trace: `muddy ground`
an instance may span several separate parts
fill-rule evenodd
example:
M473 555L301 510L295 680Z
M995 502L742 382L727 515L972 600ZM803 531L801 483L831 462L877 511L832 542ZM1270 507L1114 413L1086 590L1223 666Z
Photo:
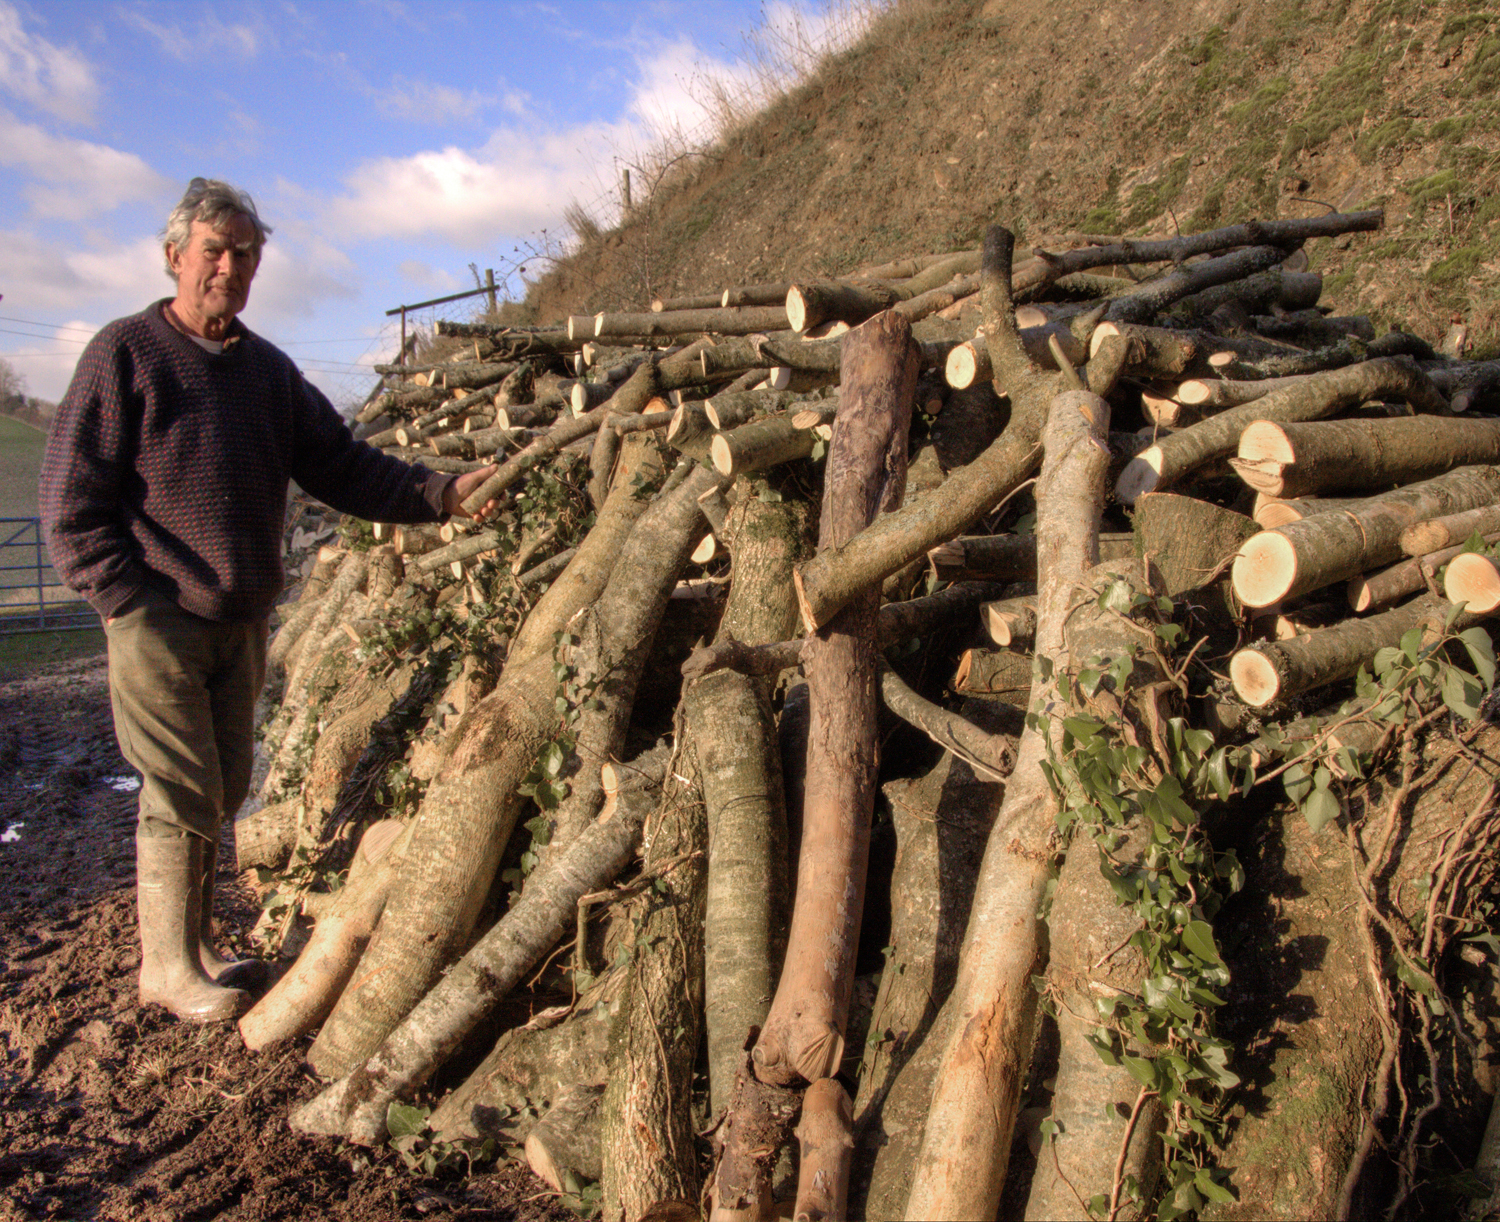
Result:
M137 1004L133 834L135 794L123 786L132 775L113 742L103 655L41 666L24 677L0 678L0 874L8 900L0 915L0 1220L56 1218L144 1222L218 1218L252 1222L328 1219L374 1222L400 1218L570 1219L525 1168L507 1160L478 1167L472 1178L414 1176L392 1151L366 1151L292 1134L284 1119L293 1104L315 1092L317 1084L301 1064L302 1042L259 1057L245 1051L233 1026L199 1027L176 1023L162 1008ZM254 893L222 865L215 913L229 945L243 938L258 912ZM234 861L227 843L220 861Z

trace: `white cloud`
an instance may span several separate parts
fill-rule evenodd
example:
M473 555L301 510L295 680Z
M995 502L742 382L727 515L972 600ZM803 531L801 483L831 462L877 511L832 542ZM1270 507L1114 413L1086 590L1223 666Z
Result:
M448 86L421 80L413 80L397 75L386 89L372 91L377 107L388 117L405 121L441 124L471 119L494 100L473 89L466 93Z
M21 122L6 110L0 108L0 164L17 169L35 179L21 190L36 214L64 220L78 220L110 211L125 202L158 200L171 191L171 183L138 156L95 143L50 134L39 127Z
M0 0L0 88L32 105L73 123L92 123L99 94L99 87L89 61L77 49L60 47L23 29L19 11L7 0Z
M26 378L28 395L55 402L61 398L71 377L79 356L97 328L94 324L73 319L69 323L48 327L50 334L34 341L20 341L19 346L7 343L3 357Z
M473 151L452 146L400 158L384 158L362 164L348 180L346 193L329 205L329 220L352 236L359 238L438 238L468 249L488 248L509 237L556 226L563 207L578 195L597 193L596 166L608 163L613 150L629 142L632 132L628 126L598 124L557 132L498 129L482 148Z
M442 294L457 291L463 282L446 270L435 268L423 261L409 259L401 262L397 269L398 273L405 282L422 289Z
M185 63L200 61L205 54L211 55L222 51L242 60L254 59L261 47L261 36L247 24L226 24L211 12L201 16L191 27L154 22L138 11L122 10L120 14L122 20L155 39L166 54Z

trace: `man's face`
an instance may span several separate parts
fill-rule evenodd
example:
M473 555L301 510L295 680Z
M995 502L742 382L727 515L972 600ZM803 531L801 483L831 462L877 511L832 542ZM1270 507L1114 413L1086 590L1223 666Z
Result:
M246 306L250 284L259 265L255 227L247 217L237 214L221 229L215 229L202 221L193 221L187 242L182 246L168 244L168 261L178 281L178 303L197 318L219 320L226 323Z

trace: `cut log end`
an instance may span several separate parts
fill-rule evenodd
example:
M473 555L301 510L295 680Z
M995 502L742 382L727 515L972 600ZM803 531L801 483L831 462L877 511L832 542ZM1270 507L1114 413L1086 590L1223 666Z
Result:
M788 292L786 300L786 310L790 327L793 331L802 332L807 330L810 325L808 308L803 291L800 286L793 286Z
M1296 550L1290 541L1276 531L1266 531L1247 540L1236 556L1231 569L1231 581L1236 596L1248 607L1256 608L1268 606L1283 599L1292 588L1297 576L1298 564Z
M1254 649L1245 649L1234 655L1230 664L1230 678L1236 695L1247 704L1259 708L1269 705L1276 699L1280 689L1280 680L1275 668L1263 654Z
M1500 562L1478 553L1462 553L1449 562L1444 579L1444 593L1450 602L1467 604L1469 612L1486 614L1500 608Z
M1254 462L1270 462L1289 464L1296 461L1296 454L1283 426L1275 421L1260 420L1250 423L1241 434L1238 449L1238 458Z
M1116 481L1116 492L1121 502L1132 506L1139 497L1155 490L1159 482L1163 458L1161 447L1154 444L1129 461Z

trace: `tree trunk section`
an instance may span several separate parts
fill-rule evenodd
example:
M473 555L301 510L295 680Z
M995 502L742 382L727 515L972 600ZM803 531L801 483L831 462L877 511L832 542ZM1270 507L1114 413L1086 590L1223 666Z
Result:
M1410 524L1500 502L1500 468L1479 466L1459 469L1422 483L1410 485L1340 513L1321 514L1255 535L1242 546L1230 571L1235 593L1249 607L1262 607L1348 579L1401 557L1400 534Z
M1050 866L1057 804L1040 766L1048 751L1041 731L1030 728L1023 734L1001 809L987 843L954 990L948 1000L947 1035L904 1216L914 1219L969 1219L994 1217L998 1207L1030 1051L1038 1002L1030 981L1044 957L1037 914ZM1037 654L1052 660L1056 674L1066 668L1063 622L1086 572L1095 561L1107 458L1108 404L1084 391L1057 395L1049 417L1046 459L1036 493L1039 567ZM1056 696L1050 684L1038 684L1032 703L1042 713Z
M839 1069L862 907L877 759L876 709L879 662L874 628L880 590L874 587L855 600L810 642L806 666L812 702L801 857L786 963L767 1020L753 1051L757 1076L782 1087L827 1077ZM848 542L881 512L899 503L904 482L907 436L918 361L908 322L888 312L852 333L844 342L841 407L826 470L819 550L836 548Z

